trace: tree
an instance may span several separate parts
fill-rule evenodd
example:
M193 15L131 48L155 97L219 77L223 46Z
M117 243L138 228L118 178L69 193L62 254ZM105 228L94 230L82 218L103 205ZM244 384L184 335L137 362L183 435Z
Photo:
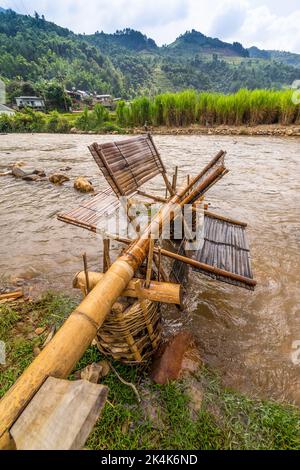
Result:
M56 110L68 112L71 106L71 100L65 91L63 86L60 83L52 82L47 85L44 90L44 94L46 102L46 106L48 110Z

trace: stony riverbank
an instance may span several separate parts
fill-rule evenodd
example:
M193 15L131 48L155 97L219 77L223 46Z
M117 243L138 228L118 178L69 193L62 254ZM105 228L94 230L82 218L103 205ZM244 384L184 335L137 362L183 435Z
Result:
M272 125L244 126L227 126L223 125L217 126L202 126L197 124L186 127L169 127L165 126L155 127L149 126L146 130L154 135L220 135L224 136L228 135L239 136L255 136L300 137L300 125L296 126L285 126L276 124ZM105 131L101 132L89 131L84 131L74 128L71 129L71 134L77 134L82 135L86 134L95 135L116 135L120 133L124 134L135 135L145 133L145 127L135 127L133 128L123 128L118 131Z
M300 126L283 126L274 124L274 125L244 126L224 126L208 127L197 125L192 125L188 127L164 127L166 126L158 127L149 127L149 131L155 135L227 135L240 136L238 135L247 136L291 136L300 137ZM142 128L133 128L128 132L134 134L139 134L146 131Z

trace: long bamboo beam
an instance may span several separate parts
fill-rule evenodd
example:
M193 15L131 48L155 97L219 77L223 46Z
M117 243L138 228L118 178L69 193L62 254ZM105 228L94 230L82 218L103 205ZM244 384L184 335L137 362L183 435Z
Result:
M181 305L182 301L182 288L180 284L165 282L160 282L151 280L149 287L145 288L143 285L143 279L131 279L122 295L123 296L133 298L140 298L152 301L178 305ZM86 281L85 272L79 272L76 276L73 282L73 287L76 289L80 289L86 296ZM103 273L93 272L89 272L89 283L91 290L103 279L104 275ZM141 282L140 288L136 290L136 282Z
M231 279L240 282L244 283L254 288L257 284L257 281L241 275L224 270L217 267L200 262L194 259L171 252L167 250L161 249L161 254L171 259L177 260L189 265L200 270L213 274Z

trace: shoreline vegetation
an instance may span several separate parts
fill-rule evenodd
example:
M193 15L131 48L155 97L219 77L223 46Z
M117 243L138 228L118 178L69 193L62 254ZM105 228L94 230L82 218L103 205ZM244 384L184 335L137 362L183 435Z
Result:
M300 450L300 413L298 407L291 405L247 396L224 387L216 373L202 364L197 371L175 382L162 386L154 385L148 378L147 367L132 367L113 362L114 367L124 380L136 385L142 401L138 403L132 389L118 380L112 369L101 382L109 387L108 402L86 445L87 450L126 450L130 449L169 450L227 450L282 449ZM76 305L76 299L58 293L48 292L38 299L28 302L17 302L0 305L0 336L6 343L6 364L0 368L0 398L4 395L43 347L49 332L59 327ZM97 363L105 359L95 346L91 346L79 362L69 378L75 380L82 369L92 363Z
M110 112L100 104L96 104L92 110L85 109L80 113L60 113L54 110L48 114L27 109L10 115L0 114L0 133L62 133L121 134L135 134L145 132L146 128L154 134L189 135L213 134L218 135L261 135L300 136L300 104L296 104L297 100L293 99L293 90L278 91L266 90L255 90L251 91L244 89L234 94L226 95L188 90L176 93L165 93L152 98L146 97L137 98L128 103L124 101L120 101L115 112Z

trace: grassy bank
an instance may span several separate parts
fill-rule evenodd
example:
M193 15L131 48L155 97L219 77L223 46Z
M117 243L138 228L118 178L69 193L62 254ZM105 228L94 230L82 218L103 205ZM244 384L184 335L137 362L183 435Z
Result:
M178 127L196 124L212 126L217 125L229 125L233 126L242 125L257 125L274 124L291 125L300 123L300 105L294 104L292 99L293 91L289 90L283 91L261 90L241 90L234 94L226 95L215 93L198 92L191 90L177 93L168 93L159 95L154 98L142 97L135 99L128 105L124 102L120 102L117 109L118 122L124 126L142 126L146 121L149 125L158 126Z
M56 111L48 113L36 112L30 109L23 110L22 112L17 112L13 115L0 114L0 133L69 133L74 128L80 131L87 132L91 131L93 132L106 133L113 132L120 133L124 131L113 121L113 116L102 106L98 103L91 112L87 108L81 113L67 113L63 114Z
M138 404L132 389L120 382L112 371L103 381L109 388L109 399L102 415L87 443L87 448L100 450L107 449L300 449L300 415L298 407L251 399L224 388L215 374L204 367L195 375L179 382L163 386L152 385L147 377L147 368L134 368L114 363L115 368L125 380L135 383L143 400L141 405ZM14 304L10 306L0 306L0 338L6 342L7 350L7 364L0 369L0 397L4 394L33 359L37 349L42 346L50 328L55 324L59 326L74 307L74 300L60 295L48 294L39 301L27 304ZM79 370L92 362L103 359L95 347L90 347L75 369ZM195 386L200 392L200 398L196 407L191 390ZM49 329L40 335L34 333L36 328L45 326Z

